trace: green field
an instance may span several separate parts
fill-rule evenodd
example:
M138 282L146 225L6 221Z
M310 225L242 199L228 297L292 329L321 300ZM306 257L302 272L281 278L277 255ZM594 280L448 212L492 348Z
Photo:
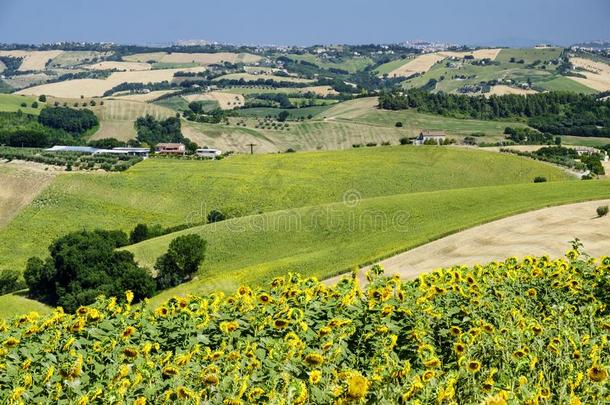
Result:
M246 108L237 110L238 115L248 117L268 117L266 116L276 117L281 111L286 111L290 114L288 119L292 119L317 115L322 114L333 105L319 105L321 106L303 107L301 108L287 109L264 107Z
M374 71L380 75L388 74L398 68L409 62L411 59L405 58L407 59L397 59L386 63L379 66Z
M6 94L0 94L0 111L5 112L16 112L20 110L28 114L38 115L45 104L39 102L39 107L36 109L31 107L32 103L38 100L34 97L28 96L22 96ZM24 101L27 105L27 107L22 107L21 105Z
M6 319L18 314L26 314L30 312L35 311L42 315L50 313L52 311L50 307L37 301L28 298L18 293L8 294L0 296L0 319Z
M338 62L330 62L311 54L298 55L296 54L288 54L287 57L296 61L305 61L318 66L324 69L340 69L352 73L364 70L365 68L373 63L372 59L366 57L356 56L344 59Z
M200 64L196 63L172 63L160 62L156 62L152 64L152 70L169 69L190 68L200 66Z
M261 80L271 80L277 82L284 82L307 83L312 83L313 80L306 79L290 76L286 77L282 76L278 76L266 74L262 74L258 75L246 73L233 73L218 77L211 81L230 80L243 80L247 82Z
M551 91L568 91L577 93L592 94L597 93L597 91L584 85L569 78L564 76L557 75L551 79L546 81L537 81L536 84L546 90Z
M57 176L49 187L0 231L0 255L3 259L2 267L22 269L28 256L44 254L49 243L59 235L81 228L130 229L138 223L170 225L201 222L211 209L220 209L239 216L341 201L346 191L355 190L363 198L456 188L532 182L535 176L542 175L552 181L568 179L567 175L552 166L512 156L458 148L399 146L357 149L345 151L236 156L220 161L186 161L166 159L149 159L122 173L68 173Z
M502 49L496 58L496 61L503 62L509 62L512 57L513 57L517 60L523 59L525 64L530 64L537 60L544 62L550 61L558 58L562 52L562 48L512 48L508 49Z
M353 267L370 263L475 225L523 212L554 205L610 197L610 181L579 182L573 181L536 184L526 184L472 188L387 196L361 200L356 204L338 203L251 216L198 227L146 241L128 248L143 265L152 266L156 258L166 250L170 241L178 235L196 232L208 241L207 257L196 280L160 294L152 300L158 304L176 294L197 294L216 290L233 291L241 285L256 285L288 272L298 272L307 276L325 278L348 270Z

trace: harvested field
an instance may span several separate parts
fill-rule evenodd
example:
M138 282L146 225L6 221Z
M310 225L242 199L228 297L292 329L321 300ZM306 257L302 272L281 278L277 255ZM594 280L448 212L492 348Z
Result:
M497 85L492 87L490 93L486 93L486 95L505 95L510 94L519 95L536 94L537 92L533 90L529 89L525 89L513 87L505 85Z
M148 62L150 61L168 63L197 63L203 65L215 64L225 62L235 63L239 62L244 63L253 63L259 61L262 57L254 55L242 53L242 54L222 52L218 53L176 53L156 52L154 53L144 53L125 56L124 55L123 60L131 62Z
M584 69L585 71L578 72L585 75L587 78L583 78L571 76L567 76L571 79L586 86L599 91L605 91L610 90L610 65L600 62L598 62L583 58L570 58L571 62L575 67Z
M239 106L243 106L245 101L243 95L220 92L221 91L213 91L208 93L198 94L190 94L182 97L189 102L196 101L203 101L208 100L217 101L220 108L223 109L233 109Z
M0 228L7 224L21 209L29 204L51 181L58 172L52 169L48 170L44 170L45 166L33 163L21 162L15 161L8 163L0 161L0 204Z
M53 59L49 65L49 67L55 68L58 67L73 67L80 64L85 63L90 63L90 62L100 58L104 58L110 56L112 52L84 51L66 51L61 54Z
M452 51L438 52L439 55L447 57L452 57L463 58L468 55L472 55L476 59L490 59L494 61L501 49L480 49L475 51L467 52L454 52Z
M598 206L610 204L610 200L599 200L589 202L552 207L517 215L472 228L446 237L379 262L389 274L397 273L403 278L412 279L422 273L445 267L450 267L457 263L464 265L482 264L512 256L521 257L528 255L537 256L548 254L552 257L561 257L570 247L569 242L578 237L584 245L584 251L594 257L606 255L610 249L610 240L607 236L607 230L610 225L610 216L598 218L595 211ZM327 280L331 283L339 278Z
M104 92L111 89L119 84L126 82L131 83L153 83L172 80L175 73L179 71L189 71L198 72L206 70L202 67L195 67L197 68L156 70L121 72L112 73L107 79L79 79L47 84L25 89L16 94L39 95L43 94L63 98L80 98L81 95L85 97L98 97L102 96Z
M136 137L136 132L134 126L135 120L139 117L149 114L158 119L174 116L175 112L169 109L149 103L125 100L107 99L103 106L98 106L91 108L98 117L100 121L100 129L90 139L101 139L113 137L119 140L126 141Z
M87 65L82 66L82 68L90 70L111 70L115 69L121 71L136 71L151 70L151 65L147 63L129 62L103 61L95 64Z
M0 56L20 57L24 59L18 70L21 71L39 71L44 70L48 61L55 58L64 52L60 50L39 51L12 50L14 51L0 51Z
M387 77L407 77L412 75L416 73L424 73L428 71L433 65L442 60L446 57L441 55L434 53L427 54L421 55L409 61L403 65L389 73Z

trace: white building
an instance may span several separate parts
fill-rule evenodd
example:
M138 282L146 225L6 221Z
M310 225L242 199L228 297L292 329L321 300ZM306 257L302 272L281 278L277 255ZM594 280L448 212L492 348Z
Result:
M197 156L209 158L214 158L221 155L222 153L221 151L217 149L205 148L201 148L194 151Z

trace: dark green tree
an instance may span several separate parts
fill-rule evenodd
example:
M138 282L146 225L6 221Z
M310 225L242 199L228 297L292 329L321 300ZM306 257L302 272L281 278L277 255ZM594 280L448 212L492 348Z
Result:
M155 267L157 274L157 287L159 290L169 288L191 279L198 269L205 256L206 243L199 235L192 234L178 237L170 243L167 253L158 258Z

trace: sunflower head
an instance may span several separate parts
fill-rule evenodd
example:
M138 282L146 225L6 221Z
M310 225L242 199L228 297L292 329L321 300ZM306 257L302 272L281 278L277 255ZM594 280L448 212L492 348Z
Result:
M479 361L473 360L471 360L466 363L466 367L469 372L474 373L479 372L481 368L481 364Z
M602 382L606 380L608 376L608 374L605 368L600 365L596 364L589 368L587 374L590 380L594 382Z

